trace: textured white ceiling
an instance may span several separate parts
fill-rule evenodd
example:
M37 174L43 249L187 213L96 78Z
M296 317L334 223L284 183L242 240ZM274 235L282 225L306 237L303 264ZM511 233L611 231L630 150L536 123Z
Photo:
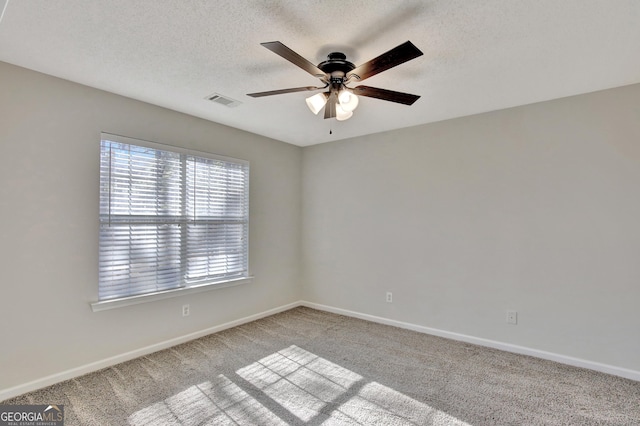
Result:
M0 60L301 146L342 139L640 82L640 0L445 0L419 1L361 0L323 1L309 0L9 0L0 25ZM343 51L356 66L410 39L425 55L365 80L364 84L423 96L411 107L364 97L351 119L342 123L313 115L304 104L308 91L261 98L248 98L247 93L319 84L318 80L260 45L261 41L280 41L316 65L331 51ZM203 99L216 92L241 102L239 106L230 109Z

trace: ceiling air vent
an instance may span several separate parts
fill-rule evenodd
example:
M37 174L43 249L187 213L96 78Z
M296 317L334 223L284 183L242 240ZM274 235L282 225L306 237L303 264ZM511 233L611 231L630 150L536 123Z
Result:
M210 101L230 108L235 107L241 104L241 102L222 95L217 93L215 93L210 95L205 98L206 99Z

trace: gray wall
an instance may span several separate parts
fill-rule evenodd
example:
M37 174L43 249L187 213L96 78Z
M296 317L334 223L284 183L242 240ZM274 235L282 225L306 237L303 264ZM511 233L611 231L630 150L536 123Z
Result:
M303 253L305 284L304 299L315 303L447 331L640 371L640 149L640 85L636 85L306 148L303 152ZM519 312L519 325L507 325L505 319L508 308ZM393 291L393 303L385 303L385 292Z
M0 390L41 378L294 302L300 299L300 268L301 148L5 64L0 64ZM99 139L102 131L249 160L251 164L250 221L250 269L255 278L250 284L94 313L88 304L97 298ZM180 308L185 303L190 303L191 315L183 319Z

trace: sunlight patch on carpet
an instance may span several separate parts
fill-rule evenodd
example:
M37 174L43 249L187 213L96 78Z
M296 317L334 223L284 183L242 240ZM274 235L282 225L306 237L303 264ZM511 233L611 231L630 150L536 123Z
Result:
M209 381L193 386L171 397L136 412L127 418L131 426L184 425L198 425L202 424L221 425L253 424L268 425L287 425L283 421L237 385L223 375L219 375L215 381Z
M448 414L374 381L369 381L359 374L296 346L292 345L236 371L237 377L235 381L224 375L220 375L214 380L195 385L179 393L136 412L128 418L131 426L212 424L221 425L241 424L284 425L289 424L273 411L283 410L296 418L296 424L344 425L447 425L466 426L470 425Z

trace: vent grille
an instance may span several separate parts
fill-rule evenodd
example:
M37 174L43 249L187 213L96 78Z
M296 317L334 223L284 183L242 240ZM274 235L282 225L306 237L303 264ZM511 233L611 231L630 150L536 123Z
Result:
M241 102L222 95L218 93L214 93L204 98L214 103L216 103L230 108L235 107L241 104Z

